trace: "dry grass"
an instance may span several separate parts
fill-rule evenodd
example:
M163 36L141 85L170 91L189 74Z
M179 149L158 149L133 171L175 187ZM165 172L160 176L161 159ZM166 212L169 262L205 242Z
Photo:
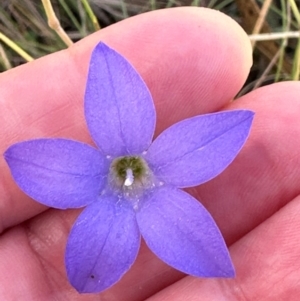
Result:
M121 20L147 11L170 7L191 5L208 7L220 10L235 19L245 30L249 34L256 34L253 38L254 64L246 84L241 94L245 93L259 86L279 81L290 79L299 80L300 66L300 37L288 38L290 36L297 36L300 26L299 0L123 0L51 0L54 11L61 26L61 30L67 34L73 41L77 41L100 27L105 27ZM48 26L47 17L42 3L49 0L2 0L0 6L0 72L19 65L30 58L37 58L64 48L67 43L64 39ZM23 55L5 41L8 37L14 44L19 46L29 57ZM274 33L281 34L281 38L270 39ZM52 28L57 28L58 24L54 22ZM260 35L260 34L272 33L268 35Z

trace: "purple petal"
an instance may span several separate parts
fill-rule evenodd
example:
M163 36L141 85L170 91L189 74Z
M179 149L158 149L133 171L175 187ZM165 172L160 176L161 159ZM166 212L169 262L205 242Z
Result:
M129 270L136 258L140 244L140 235L136 220L135 213L130 204L119 200L117 197L107 197L101 197L100 200L88 206L81 214L74 225L69 236L67 245L65 258L68 277L71 284L81 293L93 293L100 292L108 288L114 284Z
M223 171L234 159L244 144L248 136L254 115L253 112L245 110L236 110L232 111L197 116L177 123L166 130L156 139L150 147L145 157L155 175L163 181L177 187L189 187L198 185L207 181L215 177Z
M137 220L142 235L150 249L160 258L165 262L176 269L188 274L199 277L233 277L235 273L225 244L220 232L211 216L208 212L198 201L188 194L180 190L168 187L163 187L157 190L145 201L137 215Z
M88 78L85 95L85 114L88 127L93 138L98 147L107 155L116 156L141 153L148 148L152 140L155 127L155 111L153 102L149 90L140 76L130 63L118 53L103 43L99 43L93 51L90 64Z
M17 184L24 192L37 201L48 206L61 209L82 207L94 201L100 193L106 182L106 175L108 171L108 162L101 153L94 148L86 144L66 139L36 139L15 144L8 148L4 156L10 168L13 177Z

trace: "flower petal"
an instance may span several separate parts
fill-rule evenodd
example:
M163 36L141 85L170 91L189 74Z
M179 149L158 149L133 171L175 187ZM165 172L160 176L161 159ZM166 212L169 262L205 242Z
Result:
M37 201L48 206L61 209L82 207L94 201L100 193L105 183L107 173L109 168L106 158L98 151L94 148L86 144L66 139L36 139L14 144L6 150L4 156L10 168L13 178L18 185L24 192Z
M117 197L107 197L101 197L100 200L88 206L81 214L74 225L69 236L67 245L65 258L68 277L71 284L81 293L93 293L100 292L108 288L118 281L129 269L135 260L140 246L140 235L136 220L134 211L129 203L119 201Z
M253 112L245 110L236 110L232 111L197 116L177 123L166 130L156 139L150 147L145 157L155 175L163 181L167 183L181 188L195 186L205 182L213 178L222 172L234 159L242 147L248 137L254 114Z
M117 52L107 46L103 43L99 43L93 51L90 64L88 78L85 95L85 114L88 127L93 138L98 147L107 155L116 156L131 154L138 154L146 150L151 143L155 127L155 110L151 95L147 87L141 77L129 62Z
M234 277L234 270L226 246L219 230L211 216L208 212L198 201L188 194L180 190L168 187L162 187L154 192L144 203L137 214L137 220L142 235L150 249L160 258L165 262L176 269L188 274L199 277Z

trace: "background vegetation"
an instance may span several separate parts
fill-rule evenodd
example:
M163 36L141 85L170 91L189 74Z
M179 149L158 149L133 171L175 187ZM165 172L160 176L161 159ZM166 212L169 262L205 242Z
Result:
M259 86L282 80L299 80L300 58L300 41L299 37L300 23L299 0L88 0L51 0L54 11L63 29L74 42L95 31L99 27L103 28L121 20L147 11L179 6L199 6L212 8L221 11L235 19L245 30L249 34L260 34L251 37L253 45L254 64L246 84L241 93L241 95ZM0 7L0 73L25 62L65 48L66 44L56 32L48 26L47 18L44 5L50 0L1 0ZM274 33L279 33L282 37L275 39L270 39ZM266 32L272 34L266 36ZM288 38L291 34L294 38Z

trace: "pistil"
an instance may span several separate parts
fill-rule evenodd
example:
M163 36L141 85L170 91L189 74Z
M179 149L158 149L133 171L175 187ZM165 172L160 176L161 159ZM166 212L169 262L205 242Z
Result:
M124 198L131 201L133 205L134 209L138 208L138 203L140 198L144 193L147 190L155 187L155 180L151 171L146 162L142 157L138 156L122 156L114 159L111 163L108 181L110 191L115 193L119 196L123 195Z
M127 168L129 169L126 169L126 174L125 178L124 185L127 186L127 187L132 185L134 181L134 177L133 172L131 168Z

